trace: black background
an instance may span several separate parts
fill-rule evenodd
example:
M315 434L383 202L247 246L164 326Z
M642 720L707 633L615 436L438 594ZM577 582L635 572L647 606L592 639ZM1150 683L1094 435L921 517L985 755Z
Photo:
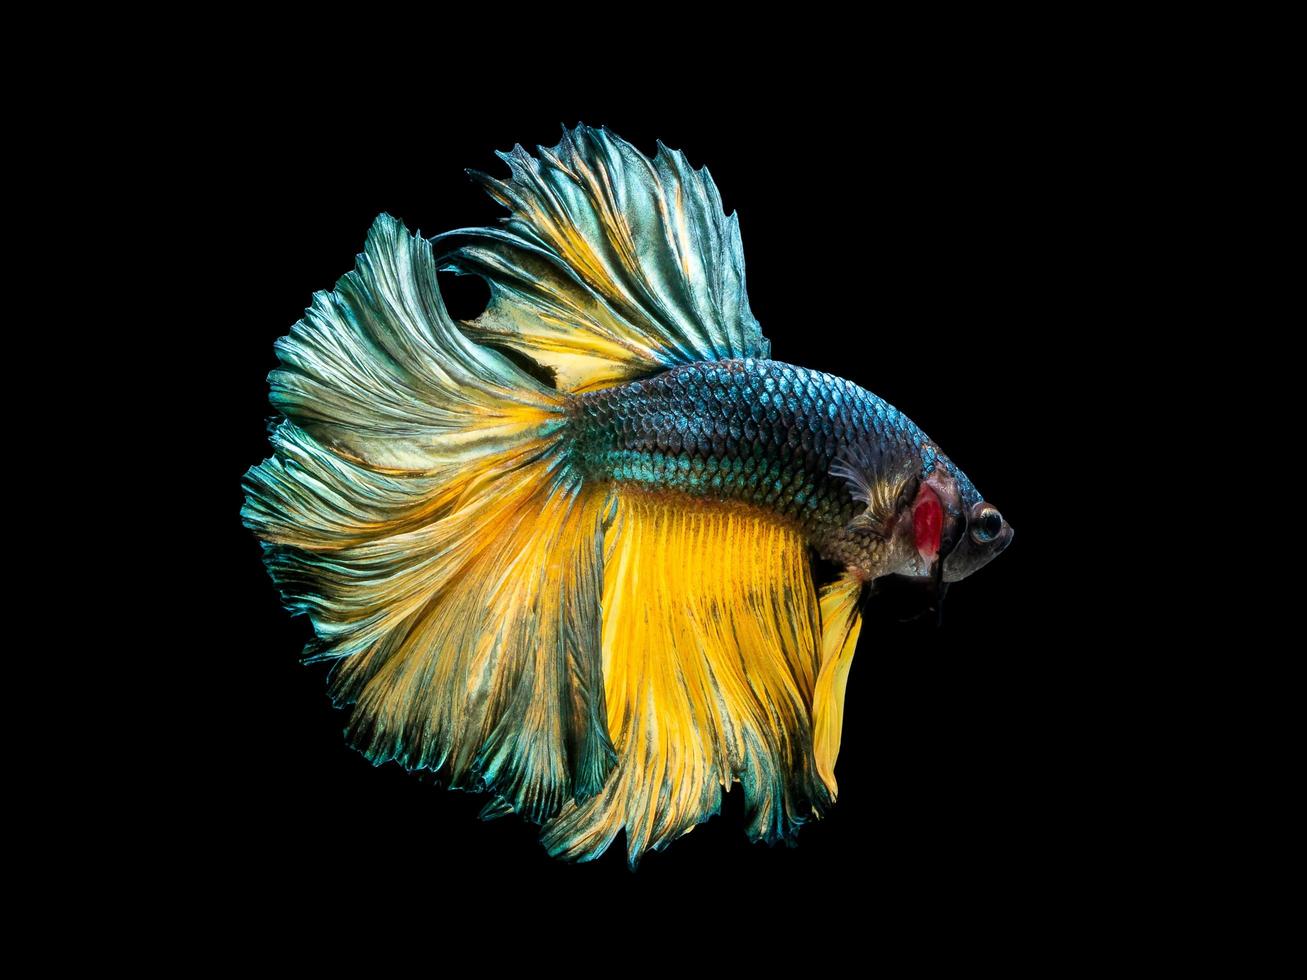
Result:
M1137 140L1129 123L1105 130L1096 93L1071 82L1043 88L1000 71L979 77L887 82L873 94L822 86L729 91L710 99L548 98L525 86L512 98L433 99L424 115L374 104L343 109L308 91L235 106L196 147L212 177L200 207L215 252L209 272L221 325L205 340L218 404L205 505L218 535L208 560L207 626L193 628L195 661L216 701L200 761L173 768L176 806L164 816L182 851L202 856L211 873L248 883L247 902L297 907L307 899L406 884L439 893L438 905L487 894L536 903L536 917L565 916L572 895L615 903L673 893L740 902L765 891L775 903L815 904L832 887L905 910L956 902L1049 921L1048 896L1066 896L1111 858L1116 823L1132 803L1128 786L1107 791L1115 709L1099 706L1104 653L1086 642L1094 623L1078 609L1099 507L1079 441L1085 380L1127 386L1097 366L1113 301L1105 284L1133 274L1120 248L1106 249L1120 205L1119 162ZM840 800L826 819L803 828L795 849L748 844L736 787L717 816L628 872L620 839L599 862L575 867L550 860L522 820L478 821L483 798L441 789L392 765L374 768L342 743L345 715L327 705L323 669L297 662L311 625L282 611L254 537L239 524L241 473L266 457L267 374L274 366L273 348L311 299L351 268L373 218L384 209L423 234L496 221L504 212L464 175L464 166L506 174L493 150L557 144L561 123L605 125L652 156L656 137L711 171L728 211L739 211L751 303L778 359L843 375L882 396L914 419L960 465L1017 530L1009 551L949 592L943 623L907 621L916 597L895 595L871 608L851 672L838 770ZM476 283L442 278L453 313L469 316L483 297Z

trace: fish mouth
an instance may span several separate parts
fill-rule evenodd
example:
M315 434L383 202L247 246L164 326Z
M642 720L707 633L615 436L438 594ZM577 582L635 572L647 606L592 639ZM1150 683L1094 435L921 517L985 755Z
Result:
M1005 524L1003 529L995 539L982 545L978 545L965 535L957 545L931 563L924 572L898 572L894 577L906 583L911 583L936 593L936 598L941 602L948 585L966 578L989 563L1010 546L1015 534L1011 526Z
M1003 528L999 535L991 545L994 557L1006 550L1010 545L1015 533L1013 528L1009 525L1005 523Z

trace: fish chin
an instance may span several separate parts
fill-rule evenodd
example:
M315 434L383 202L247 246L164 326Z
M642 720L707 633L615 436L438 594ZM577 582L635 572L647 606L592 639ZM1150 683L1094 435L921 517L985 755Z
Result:
M962 580L993 560L1009 546L1014 536L1013 528L1005 523L999 535L991 541L983 543L977 542L968 535L945 561L944 568L943 581L949 583Z

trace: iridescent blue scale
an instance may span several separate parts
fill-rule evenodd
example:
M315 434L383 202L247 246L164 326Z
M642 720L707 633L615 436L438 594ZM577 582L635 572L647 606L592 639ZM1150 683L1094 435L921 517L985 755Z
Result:
M856 441L878 445L890 453L921 458L923 476L935 466L937 453L917 425L882 399L847 380L826 373L775 361L748 358L683 365L651 378L582 395L576 408L580 423L574 452L580 465L590 478L762 505L800 523L813 541L849 523L862 509L844 481L829 472L837 457Z

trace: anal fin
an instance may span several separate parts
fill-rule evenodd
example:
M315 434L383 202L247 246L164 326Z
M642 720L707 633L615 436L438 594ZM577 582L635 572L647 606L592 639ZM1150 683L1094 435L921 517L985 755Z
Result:
M828 797L813 760L811 713L818 666L818 606L810 575L807 546L801 533L762 510L731 504L708 504L676 495L621 491L616 516L608 530L602 647L609 732L619 758L602 792L587 802L567 802L557 819L546 826L542 839L552 855L581 861L599 856L624 829L629 863L634 866L646 849L660 849L718 811L723 790L742 783L752 840L790 840L801 824L823 812Z

